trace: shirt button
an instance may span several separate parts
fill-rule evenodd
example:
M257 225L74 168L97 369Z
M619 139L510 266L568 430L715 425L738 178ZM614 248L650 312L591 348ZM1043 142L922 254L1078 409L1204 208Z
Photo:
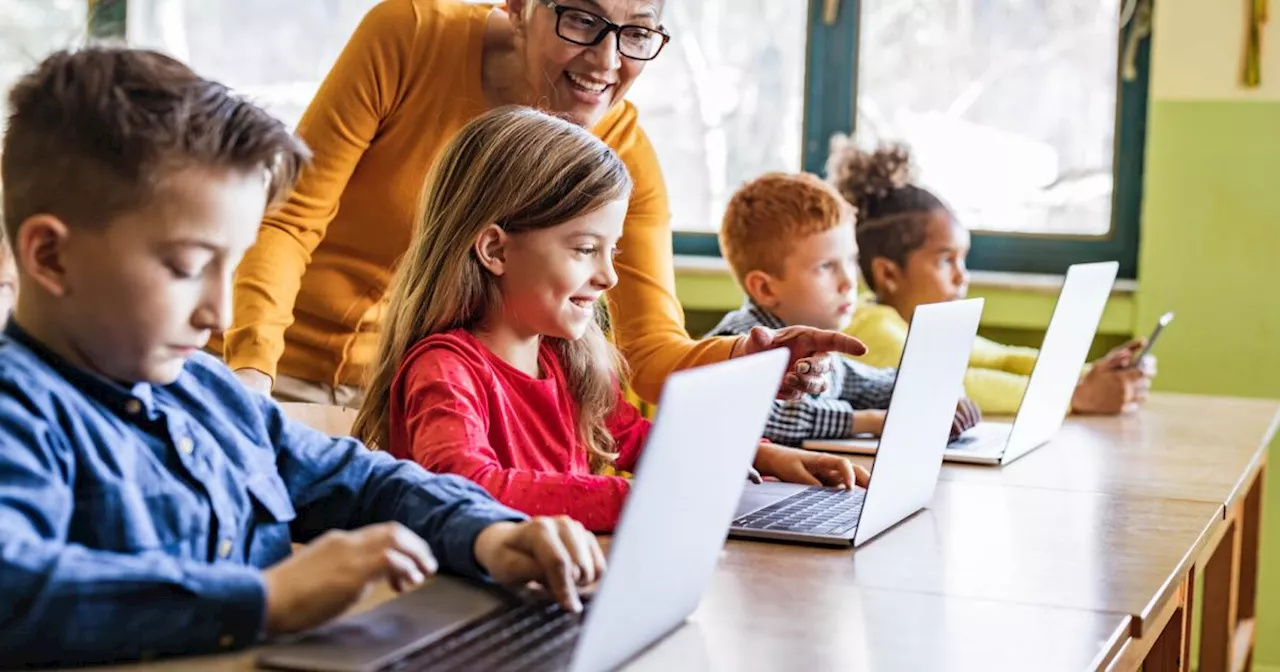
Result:
M229 648L233 646L235 642L233 635L227 634L219 637L218 643L221 648Z
M220 543L218 550L218 554L221 558L226 559L230 557L233 550L233 542L229 539L223 539Z
M192 454L194 450L194 442L188 437L183 437L178 440L177 445L178 448L181 453L188 456Z
M135 399L131 399L126 402L125 407L126 412L131 415L138 415L142 410L142 403Z

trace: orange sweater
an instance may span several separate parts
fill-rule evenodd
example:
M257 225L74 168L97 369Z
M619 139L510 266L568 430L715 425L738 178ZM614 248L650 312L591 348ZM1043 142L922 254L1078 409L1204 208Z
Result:
M418 201L428 171L452 135L486 109L480 80L485 25L492 7L465 4L457 0L387 0L372 9L354 33L299 124L298 133L316 154L287 204L264 220L258 240L238 269L235 280L233 322L222 345L229 365L331 384L363 385L366 366L374 358L394 266L409 244ZM624 103L611 110L592 131L620 154L636 182L617 259L618 284L608 295L614 336L632 371L631 385L643 399L654 401L664 379L674 370L727 359L734 340L694 341L688 336L675 292L667 194L655 153L630 103Z

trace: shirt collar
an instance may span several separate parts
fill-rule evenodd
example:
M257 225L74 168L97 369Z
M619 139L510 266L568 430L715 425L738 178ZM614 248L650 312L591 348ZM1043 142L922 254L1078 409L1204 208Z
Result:
M789 326L769 311L756 304L752 299L748 298L744 302L742 309L746 311L754 317L762 326L773 329L780 329Z
M7 338L30 351L80 391L127 417L140 416L144 411L147 417L155 417L155 401L152 386L147 383L123 384L85 370L72 364L48 348L16 323L12 316L2 331Z

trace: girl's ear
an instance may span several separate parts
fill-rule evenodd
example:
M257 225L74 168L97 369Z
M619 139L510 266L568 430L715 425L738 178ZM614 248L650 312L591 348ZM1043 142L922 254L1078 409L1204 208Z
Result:
M505 272L505 257L506 247L509 237L503 229L493 223L485 227L478 236L472 250L482 266L496 276L502 276Z
M872 283L878 296L882 297L896 293L903 283L903 272L897 263L885 257L876 257L871 263Z

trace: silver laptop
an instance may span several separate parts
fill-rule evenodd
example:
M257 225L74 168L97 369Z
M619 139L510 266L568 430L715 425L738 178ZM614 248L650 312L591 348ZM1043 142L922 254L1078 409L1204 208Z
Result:
M527 600L495 587L482 587L454 577L437 577L422 588L396 598L368 612L327 625L301 637L264 648L257 662L261 667L340 672L370 672L393 666L396 670L559 669L590 671L613 669L680 626L697 605L714 568L774 398L788 362L788 351L780 349L674 374L668 380L621 519L613 537L607 574L581 616L572 614L545 600Z
M924 507L931 499L937 482L956 407L963 390L963 379L981 316L983 299L924 305L917 308L907 338L884 427L882 447L873 464L869 487L847 490L780 483L751 484L746 487L731 527L732 536L845 546L859 546Z
M983 421L952 441L944 455L946 461L993 465L1007 464L1050 441L1061 428L1070 409L1070 402L1116 278L1118 265L1115 261L1072 265L1068 271L1023 398L1013 423ZM862 454L875 454L880 441L873 438L854 440L812 440L804 442L804 447L816 450Z

